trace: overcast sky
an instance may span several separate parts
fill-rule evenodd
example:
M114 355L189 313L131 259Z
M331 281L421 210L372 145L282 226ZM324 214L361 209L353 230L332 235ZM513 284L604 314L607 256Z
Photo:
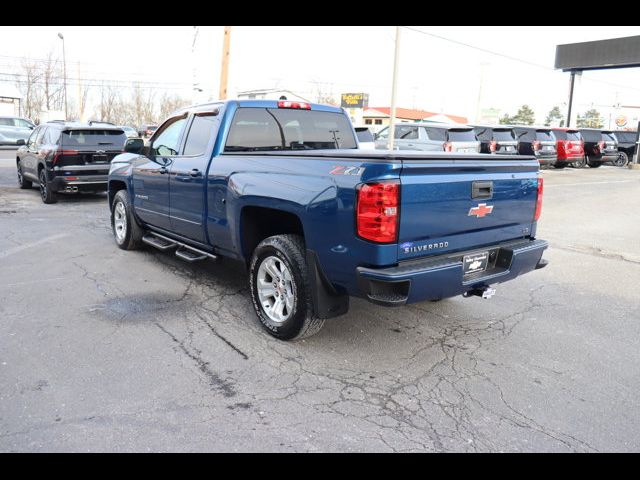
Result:
M535 109L540 123L551 107L567 102L569 74L553 71L555 46L559 44L628 36L640 34L639 27L419 27L412 28L540 65L536 66L503 58L408 29L402 29L399 81L399 106L462 115L473 119L478 108L498 108L503 113L514 113L518 106L527 103ZM196 80L205 91L200 100L217 97L223 34L223 27L198 27L195 52L192 56L195 27L3 27L0 31L0 72L9 72L22 57L44 58L50 50L61 54L61 42L56 33L63 32L66 44L68 77L77 77L79 64L81 77L94 82L105 79L123 82L144 81L147 86L187 96L191 95L195 67ZM245 89L280 87L314 98L318 88L338 96L344 92L369 92L371 106L386 106L390 103L395 27L251 27L233 26L232 30L229 95ZM577 111L584 111L592 104L607 116L615 103L640 106L640 69L584 72L576 91ZM636 117L640 110L627 110ZM478 97L482 77L482 93Z

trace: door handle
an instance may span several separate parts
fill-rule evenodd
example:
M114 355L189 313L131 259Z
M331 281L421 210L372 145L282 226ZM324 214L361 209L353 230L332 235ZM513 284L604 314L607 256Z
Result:
M200 177L202 176L202 172L201 172L197 169L192 169L189 174L190 176L195 178Z

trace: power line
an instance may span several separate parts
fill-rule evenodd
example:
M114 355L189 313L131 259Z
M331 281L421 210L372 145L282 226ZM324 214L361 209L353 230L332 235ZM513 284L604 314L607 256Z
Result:
M462 46L500 57L546 70L555 73L560 73L559 71L551 67L508 55L503 53L472 45L464 42L414 28L406 26L402 26L402 28L425 35ZM597 79L589 78L584 78L584 80L618 87L636 91L640 91L640 88L615 83Z

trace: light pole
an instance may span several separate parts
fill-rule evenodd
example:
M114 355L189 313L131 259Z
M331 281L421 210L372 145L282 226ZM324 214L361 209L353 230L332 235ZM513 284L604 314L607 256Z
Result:
M64 83L64 94L65 116L65 120L68 120L68 115L67 92L67 84L66 63L66 59L65 46L64 37L62 33L58 33L58 37L62 40L63 56L63 61Z

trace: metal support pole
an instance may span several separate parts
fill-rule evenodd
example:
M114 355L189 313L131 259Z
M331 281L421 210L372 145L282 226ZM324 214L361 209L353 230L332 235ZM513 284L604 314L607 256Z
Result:
M68 120L68 113L67 90L67 84L66 63L66 59L65 44L64 37L62 33L58 33L58 37L62 40L63 54L63 61L64 83L64 94L65 116L65 120Z
M225 26L224 31L223 49L222 58L221 76L220 81L219 100L225 100L227 96L228 66L229 60L230 40L231 28L230 26Z
M571 119L573 99L574 91L575 75L575 71L571 71L570 78L570 87L569 96L568 109L566 127L570 127L571 125Z
M391 101L390 120L388 140L388 149L393 151L394 147L395 125L396 115L397 80L399 59L400 33L400 27L396 25L396 34L394 58L393 76L392 85L392 96Z

